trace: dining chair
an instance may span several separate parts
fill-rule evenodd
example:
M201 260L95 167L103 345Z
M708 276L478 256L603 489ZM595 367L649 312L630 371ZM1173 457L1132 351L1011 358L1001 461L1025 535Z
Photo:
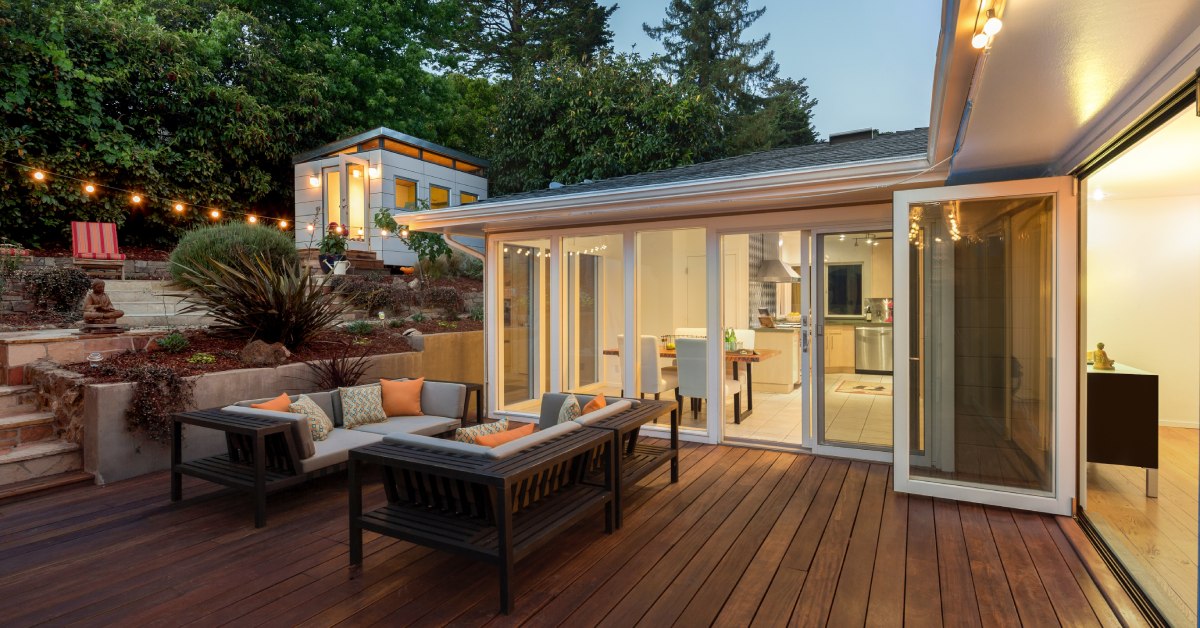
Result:
M641 335L640 340L639 354L640 364L640 395L643 399L647 394L653 394L656 400L660 399L660 393L675 390L678 386L678 376L676 370L661 367L659 356L658 339L651 335Z
M707 339L677 338L676 343L677 358L679 366L677 397L680 415L683 411L683 399L688 398L694 419L703 409L703 401L707 396ZM734 422L740 424L741 412L741 397L742 385L740 381L726 376L724 388L726 394L732 394L734 401Z

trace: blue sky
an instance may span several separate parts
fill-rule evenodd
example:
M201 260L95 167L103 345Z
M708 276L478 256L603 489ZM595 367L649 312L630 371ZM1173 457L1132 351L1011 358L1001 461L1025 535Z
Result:
M932 82L942 2L935 0L750 0L751 8L766 6L767 12L748 33L755 38L769 32L781 75L806 79L811 94L819 100L815 113L815 125L821 138L833 132L873 127L885 132L928 126ZM616 50L626 52L636 43L636 52L646 54L662 51L661 45L644 35L642 22L661 23L668 0L622 0L611 21Z

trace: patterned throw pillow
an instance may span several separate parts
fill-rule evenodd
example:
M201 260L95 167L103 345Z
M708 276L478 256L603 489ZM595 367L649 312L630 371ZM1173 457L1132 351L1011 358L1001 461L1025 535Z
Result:
M318 404L305 395L300 395L296 401L290 405L289 412L306 415L313 441L325 441L334 428L332 420Z
M381 387L377 384L338 389L341 401L344 427L349 429L368 424L385 422L387 418L382 406Z
M508 430L508 419L501 419L497 421L465 428L459 428L455 430L454 440L465 443L471 444L475 444L477 438L481 436L506 431Z
M560 424L571 421L579 417L581 413L580 405L575 395L571 394L566 399L560 409L556 423Z

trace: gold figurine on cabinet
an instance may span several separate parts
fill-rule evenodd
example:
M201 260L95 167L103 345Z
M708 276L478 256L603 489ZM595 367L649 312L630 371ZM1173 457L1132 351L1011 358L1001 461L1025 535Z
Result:
M1106 355L1108 354L1104 351L1105 343L1099 342L1093 354L1093 368L1097 370L1115 370L1115 362Z

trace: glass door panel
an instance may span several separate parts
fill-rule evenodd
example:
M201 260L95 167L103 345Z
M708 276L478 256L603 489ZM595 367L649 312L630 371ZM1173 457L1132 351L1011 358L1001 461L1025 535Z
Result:
M540 396L548 389L549 313L549 240L537 240L505 242L500 244L500 347L501 376L498 407L502 410L525 413L537 413L540 409Z
M619 348L624 338L624 261L621 235L602 236L580 236L563 238L565 296L563 358L564 380L567 390L586 394L603 394L609 396L621 396L622 368Z
M888 230L864 231L853 228L845 231L822 233L815 236L816 311L819 341L814 370L813 389L816 395L816 438L818 447L868 451L891 454L893 421L893 347L892 232Z
M897 405L905 410L895 429L897 443L911 454L897 457L898 490L1046 511L1069 510L1074 449L1073 352L1076 303L1073 292L1075 256L1071 243L1075 238L1074 205L1064 208L1060 199L1071 197L1062 179L897 192L896 219L908 236L897 245L897 277L904 290L897 296L903 322L896 344L906 366L897 373ZM1029 193L1006 195L1004 189L1029 189ZM1062 238L1064 223L1069 225L1069 237Z

